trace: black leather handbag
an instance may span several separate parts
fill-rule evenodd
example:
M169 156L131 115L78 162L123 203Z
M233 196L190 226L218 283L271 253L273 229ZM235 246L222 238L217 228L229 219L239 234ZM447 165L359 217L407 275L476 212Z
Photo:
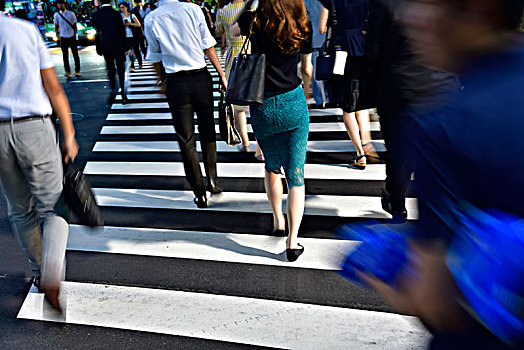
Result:
M336 53L335 48L333 44L334 35L337 24L336 11L335 4L334 0L331 0L331 13L332 23L330 35L326 35L326 39L324 43L323 47L319 55L316 59L315 80L321 81L322 80L330 80L336 77L332 70L334 70Z
M322 51L316 59L315 80L319 81L326 80L330 80L336 77L333 72L335 63L335 59L336 55L334 51L328 52L330 51Z
M241 143L241 139L239 134L235 127L235 123L234 118L233 109L231 105L224 102L224 93L221 89L220 96L220 100L218 105L219 119L219 127L220 135L223 141L225 141L228 145L233 146Z
M249 35L244 42L238 57L234 59L229 79L225 101L227 104L240 105L262 105L264 101L264 94L266 70L266 54L256 53L247 54L247 44L251 37L253 24L255 19L254 17L250 26L250 31Z
M66 205L75 215L79 219L81 224L92 227L105 225L104 224L103 216L100 209L97 204L89 183L82 171L77 169L70 163L65 166L65 172L63 189L63 193Z

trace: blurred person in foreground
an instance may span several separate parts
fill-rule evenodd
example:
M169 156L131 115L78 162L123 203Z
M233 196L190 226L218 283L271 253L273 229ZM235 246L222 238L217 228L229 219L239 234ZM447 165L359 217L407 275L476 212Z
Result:
M380 125L387 150L385 158L386 166L386 175L385 188L381 189L382 201L382 208L392 215L394 221L401 222L407 221L406 195L412 174L415 169L414 158L415 147L409 141L415 130L413 125L414 119L422 118L446 102L450 94L460 92L460 83L457 77L450 73L422 65L410 46L403 32L402 27L395 16L403 2L398 0L370 0L370 8L367 24L366 47L366 56L371 68L373 98L380 116Z
M283 185L280 175L284 169L288 191L287 201L288 237L286 244L286 254L288 261L293 262L304 252L304 247L298 243L297 238L304 211L305 201L304 166L306 160L307 144L309 132L309 113L297 69L301 48L308 39L311 31L304 2L300 0L261 0L256 11L246 11L240 15L237 22L230 29L232 36L249 35L251 30L255 33L251 38L252 50L266 54L266 73L264 91L264 103L260 105L250 106L251 125L265 157L265 190L273 212L272 234L276 236L286 236L286 223L282 208ZM250 8L251 2L247 1L246 8Z
M434 335L430 349L494 349L510 347L487 329L475 316L475 311L460 292L446 256L450 246L463 224L460 213L465 204L483 210L494 209L520 218L524 217L524 188L522 181L524 170L524 137L524 48L522 35L515 32L523 12L524 0L426 0L422 1L406 1L400 15L414 50L431 66L452 71L460 75L465 89L438 111L417 120L414 140L417 148L416 167L416 184L419 201L419 220L414 233L410 238L410 255L413 273L403 275L393 287L370 275L360 275L363 279L385 297L397 311L418 316ZM486 280L498 278L501 270L480 272ZM524 291L520 290L513 295L504 290L505 297L522 301ZM506 251L490 250L493 256L512 255L511 245ZM521 307L516 317L524 318ZM523 343L513 343L516 348ZM522 329L519 338L524 339Z
M214 47L216 43L207 26L203 12L195 4L169 0L164 0L159 8L149 14L145 21L145 33L149 44L148 57L153 63L158 76L162 75L162 65L166 74L166 95L182 155L186 178L195 196L194 201L198 208L206 208L208 204L206 190L213 195L223 192L217 182L217 171L216 136L214 118L213 93L213 83L211 75L206 66L205 55L218 72L221 88L227 88L227 81ZM198 155L194 127L194 113L196 113L203 161L208 184L204 183Z
M65 275L65 254L69 230L69 226L65 219L57 215L55 205L61 194L63 177L62 162L55 129L51 117L53 109L59 118L64 137L62 145L63 158L66 163L73 160L79 151L75 138L75 131L71 117L69 102L57 78L50 55L39 31L31 22L8 18L2 14L6 2L0 0L0 33L11 33L0 37L0 119L0 187L7 201L9 219L18 242L27 256L34 276L33 283L55 309L60 310L59 294L60 284Z

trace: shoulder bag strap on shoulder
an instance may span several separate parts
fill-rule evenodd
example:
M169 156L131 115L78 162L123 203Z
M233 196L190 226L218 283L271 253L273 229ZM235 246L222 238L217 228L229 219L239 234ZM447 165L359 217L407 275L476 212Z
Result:
M331 0L331 9L330 13L332 18L332 24L330 28L330 32L325 34L327 35L326 36L323 47L323 51L326 52L333 42L335 30L338 23L336 15L336 10L335 1Z
M246 38L239 53L239 57L244 51L244 54L247 54L247 44L249 41L253 32L253 26L256 20L256 12L251 21L249 29L249 34Z
M59 10L58 13L67 24L74 30L75 30L75 28L71 22L65 18L61 12Z

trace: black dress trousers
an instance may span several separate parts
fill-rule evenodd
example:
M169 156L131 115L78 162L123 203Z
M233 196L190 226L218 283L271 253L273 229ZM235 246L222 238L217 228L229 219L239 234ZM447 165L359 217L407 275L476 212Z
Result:
M124 93L125 79L125 56L124 52L115 54L111 53L104 53L104 57L106 64L108 76L110 83L111 89L116 93L116 74L118 70L119 83L122 93Z
M213 88L212 77L206 69L196 71L167 74L166 96L172 116L182 155L186 177L196 197L205 195L206 188L199 163L194 128L194 113L196 113L204 166L208 179L216 179L216 139L214 117Z

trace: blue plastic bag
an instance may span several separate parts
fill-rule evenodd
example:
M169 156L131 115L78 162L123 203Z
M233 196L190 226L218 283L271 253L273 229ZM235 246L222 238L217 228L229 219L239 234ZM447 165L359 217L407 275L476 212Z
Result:
M455 280L463 295L471 307L470 312L493 333L506 343L513 345L524 345L524 222L523 218L495 210L481 210L466 204L464 211L459 214L460 222L448 251L446 262Z
M363 242L347 256L339 272L344 278L358 283L362 283L356 273L357 271L368 274L373 275L388 284L395 286L397 279L410 265L408 262L408 244L405 237L386 226L377 222L373 222L362 224L347 224L340 227L336 232L345 239L361 241Z

